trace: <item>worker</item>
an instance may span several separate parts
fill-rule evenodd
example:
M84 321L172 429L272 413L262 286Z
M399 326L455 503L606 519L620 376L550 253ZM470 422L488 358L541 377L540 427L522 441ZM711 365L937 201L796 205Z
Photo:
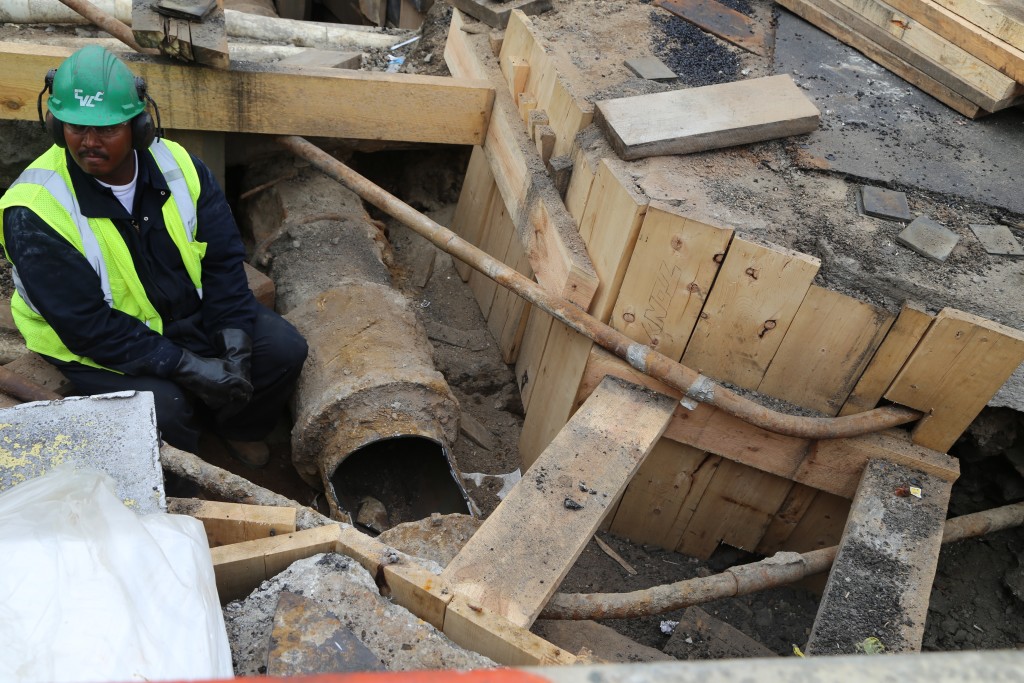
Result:
M90 45L76 52L47 74L37 103L40 119L55 143L26 169L0 200L5 255L11 263L16 292L11 301L12 315L29 348L57 367L83 396L128 390L153 392L158 429L166 443L197 454L202 430L220 435L233 455L251 467L264 467L270 455L264 440L282 413L307 355L306 341L290 323L255 300L243 269L245 248L225 197L208 167L177 144L159 137L159 108L147 94L145 82L105 48ZM47 92L47 113L43 118L42 99ZM155 124L147 102L157 115Z

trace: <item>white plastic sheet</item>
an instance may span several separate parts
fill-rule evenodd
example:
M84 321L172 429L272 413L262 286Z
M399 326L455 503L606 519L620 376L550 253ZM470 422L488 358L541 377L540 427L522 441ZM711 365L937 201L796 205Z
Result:
M231 657L205 534L201 523L190 517L158 513L141 516L127 508L115 495L112 480L105 474L63 466L40 478L22 483L0 495L0 681L69 682L184 680L232 677Z

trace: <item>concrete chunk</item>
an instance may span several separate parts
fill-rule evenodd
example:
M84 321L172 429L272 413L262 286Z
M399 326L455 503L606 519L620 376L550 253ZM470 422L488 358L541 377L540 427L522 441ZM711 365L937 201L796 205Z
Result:
M79 468L89 468L105 472L115 480L117 494L128 507L142 514L164 511L166 507L153 397L151 393L129 391L86 397L74 397L58 401L26 403L0 411L0 491L46 473L59 465L69 463Z
M1003 225L992 225L970 224L970 228L989 254L1019 256L1024 255L1024 250L1008 227Z
M660 60L655 57L644 57L629 59L625 60L624 64L631 72L644 79L656 81L664 81L676 79L677 75Z
M890 220L905 221L912 221L915 217L910 211L907 199L904 193L871 186L860 187L861 209L865 215Z
M959 236L927 216L921 216L914 220L897 236L896 241L925 257L940 263L946 260L959 240Z

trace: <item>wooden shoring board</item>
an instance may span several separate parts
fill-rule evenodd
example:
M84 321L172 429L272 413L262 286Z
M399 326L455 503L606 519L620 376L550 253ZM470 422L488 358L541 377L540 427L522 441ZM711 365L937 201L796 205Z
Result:
M775 0L779 4L849 46L857 50L870 59L949 107L968 118L975 119L990 113L974 102L925 73L917 67L886 49L817 7L808 0Z
M794 483L783 502L766 529L755 551L759 554L770 555L780 550L789 539L798 525L804 518L813 502L818 494L818 490L802 484Z
M610 323L613 328L677 361L682 355L733 235L733 230L710 225L688 218L667 205L652 201L646 213L611 315Z
M936 479L925 473L874 458L867 466L857 491L807 645L808 655L856 654L867 637L876 637L888 653L917 652L921 649L929 600L939 555L952 483ZM913 486L914 482L923 490L923 497L896 495L896 489Z
M833 291L811 285L765 375L758 388L759 392L832 416L838 413L892 324L894 317L886 310Z
M816 441L777 434L749 424L712 406L699 403L693 411L679 405L665 431L664 437L773 475L796 481L839 496L853 498L861 471L869 458L881 457L929 472L938 477L952 481L959 477L958 461L950 456L912 443L907 433L898 429L843 439ZM674 397L680 393L641 373L606 351L595 347L591 353L576 400L578 405L605 375L612 375Z
M914 443L938 451L946 452L1024 359L1024 332L954 309L946 308L941 310L885 395L885 399L925 412L926 416L917 422L912 433Z
M167 56L220 69L229 69L229 50L223 0L217 0L216 5L199 21L191 21L163 16L155 11L156 0L132 0L132 33L140 47L158 49Z
M292 533L296 530L296 509L291 507L255 505L168 497L167 504L168 513L187 515L202 521L207 536L209 547L214 547Z
M490 210L485 222L486 226L480 247L482 251L504 263L508 251L509 245L512 240L518 241L518 236L504 204L500 200L496 199L490 203ZM498 286L496 282L479 271L475 269L470 275L468 282L470 290L474 296L484 319L488 318Z
M602 159L579 226L580 235L586 245L599 280L599 284L589 311L596 318L605 323L609 320L647 209L648 200L635 189L633 183L621 170L614 167L608 159Z
M892 9L879 0L812 0L818 7L863 35L969 99L989 111L998 111L1011 105L1024 91L1014 80L920 24L912 30L901 30L900 25L892 22L905 22L910 18Z
M519 355L515 366L516 378L524 410L528 413L543 358L545 348L554 320L550 315L538 307L531 307L527 320Z
M531 307L526 301L505 287L498 286L487 322L491 334L497 342L502 355L503 362L514 365L517 361ZM518 239L512 239L509 244L505 259L505 263L528 278L532 278L532 273L526 253Z
M335 551L339 538L340 526L333 524L278 536L211 548L211 555L219 597L223 603L245 597L263 581L270 578L284 570L293 562L319 553Z
M794 483L790 480L750 468L727 459L723 459L709 484L704 496L694 511L676 547L679 552L703 559L709 558L721 542L746 551L753 551L759 544L770 523L783 504Z
M541 286L584 309L588 308L598 286L597 277L572 218L567 212L537 153L535 144L528 136L517 107L504 84L504 78L497 66L483 59L489 50L486 36L467 33L463 29L465 22L459 10L453 10L445 51L445 60L453 74L460 77L485 78L494 88L494 100L483 146L500 194L526 250L536 279Z
M935 0L887 0L888 4L911 17L913 21L930 29L1018 82L1024 82L1024 50L1000 39L951 11ZM907 28L914 28L912 23Z
M605 515L657 441L671 416L675 400L611 377L603 382L457 555L440 575L470 604L524 627L531 625L597 529Z
M497 187L481 146L474 146L467 167L459 199L451 223L451 230L476 247L480 247L490 210L490 205L497 193ZM455 268L462 280L467 281L474 269L469 265L455 258Z
M590 193L596 176L598 160L590 158L582 145L577 143L571 151L572 169L564 200L566 208L574 220L578 228L582 223L584 210L589 200Z
M937 3L986 31L1024 51L1024 10L1018 0L936 0Z
M820 265L818 258L781 248L770 248L736 237L731 244L682 359L683 363L717 380L731 383L747 389L757 389L804 298Z
M456 596L449 604L445 614L444 634L458 645L488 657L506 666L560 666L576 664L576 657L523 628L498 615L481 608L473 602L462 596Z
M535 380L535 384L527 411L519 441L519 452L524 467L530 467L560 432L573 413L574 403L593 343L590 339L569 328L559 321L553 320Z
M679 539L679 533L673 533L673 527L699 467L709 456L704 452L662 437L658 442L627 487L611 519L609 529L612 533L640 544L653 544L663 548L674 548Z
M376 73L336 69L310 69L300 73L267 64L247 64L245 69L219 70L141 58L128 64L133 72L147 81L148 92L159 105L164 127L181 129L450 144L483 144L495 91L488 81L418 75ZM0 98L0 119L37 120L36 103L42 75L73 53L68 47L0 42L0 51L5 67L5 82ZM409 118L409 110L421 113Z
M851 500L821 491L815 491L801 518L797 519L791 517L787 522L793 526L778 547L762 545L760 552L767 554L780 551L805 552L838 545L851 507ZM805 588L819 594L823 593L828 576L827 571L805 578L801 583ZM771 525L763 538L768 540L773 532ZM775 533L780 533L776 528ZM799 486L795 485L794 490Z
M914 302L906 302L899 314L841 409L838 415L847 415L874 409L931 324L934 317Z
M623 160L634 160L652 156L693 153L813 132L818 128L820 112L788 74L720 84L598 101L595 117L617 153Z
M506 27L499 60L503 72L510 83L515 82L512 71L517 60L523 60L530 66L521 90L534 98L538 108L546 112L555 135L554 156L570 153L576 133L591 124L594 114L594 108L592 104L574 95L570 86L564 77L559 74L544 42L537 34L529 17L521 11L513 10Z

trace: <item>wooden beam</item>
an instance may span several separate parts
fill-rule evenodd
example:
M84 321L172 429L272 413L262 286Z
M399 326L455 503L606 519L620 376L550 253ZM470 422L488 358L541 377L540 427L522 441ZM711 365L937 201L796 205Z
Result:
M759 392L832 416L838 413L893 322L894 316L884 309L821 287L811 286L758 388Z
M665 204L651 203L647 210L612 312L609 324L615 329L673 359L681 357L718 272L720 263L732 238L733 230L705 224L687 217Z
M219 597L223 603L245 597L263 581L272 577L287 568L292 562L321 553L335 551L339 539L340 527L336 525L327 525L284 535L211 548L211 554Z
M1018 0L935 0L939 4L992 34L1018 48L1024 50L1024 12Z
M309 69L300 74L272 65L247 65L244 70L204 69L141 57L128 63L133 72L146 79L149 93L160 106L161 123L167 128L450 144L482 144L488 124L494 91L490 83L453 78L400 74L389 74L330 69ZM0 42L5 68L5 85L0 96L0 119L36 120L36 103L42 76L72 53L71 49L53 46Z
M807 0L776 0L779 4L841 41L860 52L872 60L964 116L974 119L990 113L974 102L925 73L921 69L864 36L858 31L823 11Z
M463 32L464 20L459 10L454 10L445 50L446 62L453 74L466 78L484 78L495 87L495 98L483 146L500 194L525 248L537 281L546 289L585 309L589 306L598 285L597 277L575 225L543 167L533 142L527 135L518 108L504 84L505 80L499 69L481 56L487 53L486 37Z
M818 109L787 74L728 83L606 100L597 103L597 120L620 157L626 161L652 156L693 153L812 132L817 129L820 115Z
M242 504L168 497L168 513L191 516L203 522L210 548L231 544L289 534L296 531L296 508L286 507Z
M441 574L470 605L500 616L522 627L528 627L550 598L640 464L654 446L670 418L676 401L611 377L604 381L486 521Z
M851 393L839 414L845 415L866 411L875 408L929 327L935 317L913 302L906 302L901 311Z
M883 646L886 653L917 652L921 649L930 595L940 550L952 482L932 478L925 473L874 458L868 465L861 480L807 645L808 655L851 655L866 651L868 637L873 638ZM916 497L908 491L913 486L921 488L921 497Z
M132 32L136 41L141 47L159 49L162 54L185 61L209 66L220 69L229 69L228 43L223 0L217 0L216 4L199 22L167 17L156 12L154 8L157 0L132 0Z
M816 258L787 249L762 246L741 238L734 238L682 359L685 364L717 380L730 382L744 388L756 389L760 384L811 284L821 262Z
M888 0L888 4L911 17L916 21L977 57L1018 82L1024 82L1024 50L1000 39L950 10L935 0Z
M505 666L557 666L576 664L576 657L525 629L514 624L500 615L484 609L465 596L456 596L449 604L445 614L444 634L458 645L488 657Z
M955 309L947 308L941 311L885 395L885 399L923 411L927 415L915 424L913 435L914 443L943 452L948 450L1010 376L1024 360L1024 332Z
M897 12L879 0L812 0L819 8L889 51L917 67L922 71L989 111L997 111L1008 107L1024 92L1024 88L994 68L925 27L918 25L907 31L903 26L911 20L907 15Z

